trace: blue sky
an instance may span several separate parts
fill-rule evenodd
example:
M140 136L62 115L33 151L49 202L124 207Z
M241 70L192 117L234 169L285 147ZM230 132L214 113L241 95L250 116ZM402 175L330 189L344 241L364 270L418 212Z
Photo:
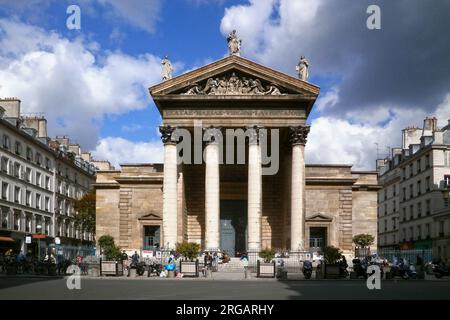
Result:
M77 1L55 0L0 0L0 96L19 96L22 100L22 112L44 112L49 120L49 134L68 134L99 158L105 158L117 165L122 162L157 162L162 160L162 149L157 132L160 116L146 89L160 80L160 60L167 53L175 66L176 75L221 58L227 53L225 34L235 28L243 41L243 56L293 76L299 56L305 54L310 62L310 82L320 86L322 92L308 121L312 126L307 149L307 161L318 163L349 163L360 169L373 169L376 152L375 144L395 146L400 143L400 130L407 125L420 125L424 115L437 115L443 124L450 115L450 91L447 85L450 78L450 53L448 41L441 30L449 30L450 3L446 0L436 1L432 9L419 0L378 1L322 0L173 0L81 0ZM373 3L379 4L382 14L382 29L373 31L366 28L367 7ZM66 26L66 7L76 3L81 9L81 30L68 30Z

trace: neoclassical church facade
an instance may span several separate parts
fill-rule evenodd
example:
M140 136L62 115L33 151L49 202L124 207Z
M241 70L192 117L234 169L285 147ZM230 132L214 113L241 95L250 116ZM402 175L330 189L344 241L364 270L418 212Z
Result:
M122 164L120 170L102 170L97 172L96 190L97 194L97 238L105 233L114 236L119 246L127 250L156 250L160 248L173 249L179 241L199 242L204 250L226 250L234 256L244 252L255 252L267 247L295 252L317 250L324 245L333 245L349 252L352 248L352 236L363 232L377 236L377 192L379 188L376 172L354 172L351 165L321 165L305 164L304 155L309 129L306 122L320 91L319 87L266 67L236 55L232 55L195 70L167 80L150 88L150 93L162 117L161 136L164 146L164 164Z

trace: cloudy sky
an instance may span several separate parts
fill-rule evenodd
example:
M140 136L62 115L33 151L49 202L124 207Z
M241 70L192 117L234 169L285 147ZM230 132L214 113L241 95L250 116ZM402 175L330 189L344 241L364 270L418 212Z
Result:
M160 81L160 61L167 53L175 66L175 75L224 57L227 51L225 36L231 29L236 29L243 40L243 56L270 67L295 76L295 66L300 55L305 54L310 63L310 82L321 86L321 93L309 121L312 127L307 146L307 163L339 163L354 164L356 169L373 169L379 143L379 155L386 155L388 146L398 146L401 141L400 130L407 126L421 126L424 116L435 115L443 126L450 117L450 0L434 0L432 6L426 0L250 0L242 1L220 0L69 0L0 0L0 97L18 96L22 101L22 111L26 113L44 112L49 121L49 134L54 135L67 134L100 159L107 159L116 164L126 162L162 162L162 147L157 131L161 119L146 89ZM70 30L66 28L67 6L77 4L81 10L81 30ZM366 26L368 6L373 4L381 7L381 30L369 30Z

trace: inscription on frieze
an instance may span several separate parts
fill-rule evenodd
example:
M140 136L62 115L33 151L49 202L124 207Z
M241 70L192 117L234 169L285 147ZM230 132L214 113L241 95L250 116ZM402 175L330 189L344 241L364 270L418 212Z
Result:
M197 109L168 109L163 111L163 118L176 117L240 117L300 117L304 116L304 110L238 110L229 110Z

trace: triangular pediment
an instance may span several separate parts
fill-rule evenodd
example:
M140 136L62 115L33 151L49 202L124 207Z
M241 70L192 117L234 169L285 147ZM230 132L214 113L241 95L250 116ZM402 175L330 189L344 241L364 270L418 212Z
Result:
M160 220L161 218L161 216L155 213L149 213L144 215L143 215L137 220Z
M316 213L306 217L306 221L313 221L317 222L318 221L327 222L331 222L333 218L333 217L324 213Z
M208 96L219 96L222 98L231 98L241 96L273 96L292 95L315 99L318 95L320 90L319 87L264 66L244 58L233 55L168 80L149 88L150 93L155 100L164 96L186 96L200 98Z

